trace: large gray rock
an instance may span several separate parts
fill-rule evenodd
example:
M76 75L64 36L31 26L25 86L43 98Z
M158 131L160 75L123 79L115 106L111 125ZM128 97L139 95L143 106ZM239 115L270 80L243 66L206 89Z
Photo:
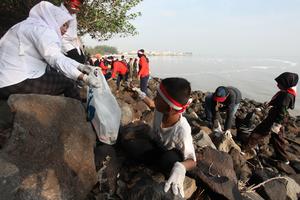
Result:
M123 103L119 103L121 110L121 125L126 125L133 121L134 117L133 116L133 112L132 108L129 104L122 102Z
M97 181L97 176L94 161L93 149L95 142L95 135L90 124L86 122L86 116L84 108L79 101L69 98L58 96L36 95L12 95L7 102L15 114L12 134L0 153L0 195L0 199L45 200L69 200L83 199L92 188Z
M206 133L205 133L202 129L199 133L194 136L193 135L194 145L199 148L203 148L208 146L214 149L216 149L216 148L214 144L208 134Z

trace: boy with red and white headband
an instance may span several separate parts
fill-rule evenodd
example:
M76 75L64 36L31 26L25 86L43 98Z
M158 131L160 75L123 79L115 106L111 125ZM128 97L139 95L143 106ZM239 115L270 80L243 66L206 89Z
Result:
M72 18L69 23L69 27L67 31L63 36L62 41L62 49L64 54L80 63L84 64L85 62L85 57L83 52L81 49L81 43L77 35L77 21L76 14L79 12L83 2L83 0L66 0L62 3L60 7L66 12L70 14Z
M191 128L186 119L182 114L186 109L193 99L190 99L191 90L190 83L186 80L182 78L165 78L160 84L157 90L157 95L153 101L143 92L139 89L133 88L150 108L155 109L155 113L152 130L150 132L150 139L128 139L123 146L132 157L146 164L157 166L165 175L169 177L164 188L165 192L169 191L170 187L176 196L179 192L183 198L184 195L183 186L186 171L190 170L196 166L196 159L192 136L191 135Z

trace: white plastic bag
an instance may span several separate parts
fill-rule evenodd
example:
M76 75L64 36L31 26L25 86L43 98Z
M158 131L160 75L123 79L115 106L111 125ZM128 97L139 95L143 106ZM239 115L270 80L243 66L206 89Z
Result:
M104 143L109 144L114 144L117 140L120 123L121 117L121 112L120 108L107 83L102 73L101 69L97 67L91 73L100 80L101 80L102 86L99 88L88 87L88 99L87 104L88 120L91 121L93 126L96 131L99 140Z

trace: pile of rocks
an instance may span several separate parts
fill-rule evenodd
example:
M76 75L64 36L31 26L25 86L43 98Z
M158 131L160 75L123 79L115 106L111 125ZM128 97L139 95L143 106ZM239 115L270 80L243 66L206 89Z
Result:
M0 199L85 199L89 200L108 199L183 199L170 193L164 193L163 188L165 180L164 175L128 159L118 144L112 146L95 144L96 139L95 134L90 124L86 120L85 110L82 104L75 100L63 97L55 97L43 95L12 95L8 102L0 102ZM272 158L274 151L272 147L268 145L268 138L260 147L257 156L247 161L240 153L240 148L251 132L250 130L262 121L268 112L265 104L246 99L242 100L237 116L233 131L233 138L215 133L207 127L203 105L206 94L200 91L194 91L192 95L193 101L185 114L191 126L197 158L197 167L186 175L185 184L185 199L298 199L300 192L300 132L300 117L290 117L286 127L286 137L289 142L288 151L292 159L289 166ZM130 88L125 86L117 93L115 83L109 82L110 86L117 99L122 111L120 134L126 132L146 132L153 119L153 113L137 96ZM160 79L154 78L149 81L149 95L154 98ZM139 84L135 80L133 84Z

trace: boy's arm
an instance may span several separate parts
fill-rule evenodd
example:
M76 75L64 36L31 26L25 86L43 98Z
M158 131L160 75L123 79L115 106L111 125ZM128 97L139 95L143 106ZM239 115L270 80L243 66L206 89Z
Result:
M140 99L141 98L144 102L145 103L147 104L148 107L149 105L150 109L154 109L155 108L155 104L153 100L150 98L143 92L138 88L134 88L136 87L132 88L133 91L137 92L137 93Z
M182 162L180 163L183 164L186 169L186 171L189 171L196 167L196 163L197 164L193 159L187 159Z
M154 101L147 96L146 95L143 99L143 101L151 108L149 109L154 109L155 108L155 104Z

